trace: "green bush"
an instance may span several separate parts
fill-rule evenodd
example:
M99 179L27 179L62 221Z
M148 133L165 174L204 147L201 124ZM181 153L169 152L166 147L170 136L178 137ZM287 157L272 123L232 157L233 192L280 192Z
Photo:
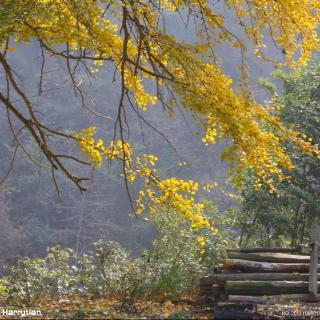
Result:
M49 249L46 257L33 259L26 258L19 260L16 266L9 268L7 275L2 278L3 290L0 289L3 296L17 300L30 300L45 296L52 296L68 294L79 294L83 295L92 294L134 298L148 295L166 297L170 297L182 295L189 293L196 287L199 277L209 272L213 267L224 255L230 240L222 235L218 235L209 230L193 230L188 223L174 212L160 212L153 216L157 232L151 249L143 251L139 257L134 257L117 242L100 240L94 243L91 251L84 254L79 254L71 249L63 249L58 246ZM205 243L200 244L199 239L205 239Z

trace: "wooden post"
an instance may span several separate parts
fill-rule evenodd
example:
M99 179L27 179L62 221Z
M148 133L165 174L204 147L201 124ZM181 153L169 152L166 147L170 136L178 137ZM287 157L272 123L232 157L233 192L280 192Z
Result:
M311 250L310 262L309 273L309 280L308 289L310 296L311 300L318 300L319 296L318 295L317 274L318 270L318 255L319 235L320 231L319 230L319 226L315 225L312 228Z

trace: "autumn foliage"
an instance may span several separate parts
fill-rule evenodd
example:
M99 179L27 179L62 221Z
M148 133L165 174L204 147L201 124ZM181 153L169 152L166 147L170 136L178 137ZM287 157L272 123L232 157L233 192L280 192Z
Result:
M7 78L7 89L0 93L0 99L9 112L25 126L52 167L53 177L56 170L60 170L84 192L83 178L75 176L65 167L62 156L54 153L47 143L47 136L52 134L61 138L78 141L82 151L92 165L99 166L104 158L110 161L118 160L123 163L122 171L134 213L139 214L146 208L153 213L162 204L171 206L189 220L195 228L209 227L211 223L202 217L203 205L194 199L199 187L196 181L186 181L173 177L163 177L155 166L157 157L153 155L134 155L126 136L126 111L131 108L141 119L145 110L152 112L153 105L160 104L171 115L180 106L191 111L203 131L202 141L207 145L214 144L217 140L226 139L231 142L222 155L230 164L230 171L235 185L241 185L243 172L249 168L256 174L256 186L266 183L272 192L274 188L273 179L281 180L285 179L284 169L292 169L293 165L284 147L284 142L294 143L309 154L319 154L318 147L300 137L299 133L282 125L272 104L264 106L255 102L249 89L250 77L247 61L252 46L255 56L273 63L277 68L286 67L292 68L305 65L314 51L320 49L317 31L320 9L318 1L283 0L279 1L262 0L249 2L240 0L223 2L221 6L206 0L118 1L67 0L9 1L5 0L1 5L3 20L0 31L1 63ZM14 50L16 42L23 45L34 40L38 42L43 55L54 56L66 62L71 83L84 101L81 86L76 77L80 64L89 73L105 72L102 65L111 64L114 68L114 75L120 83L119 97L113 137L105 137L107 143L94 137L94 128L85 128L79 133L71 135L53 129L43 125L34 112L32 104L16 82L10 63L10 51ZM197 34L197 41L186 43L166 31L164 22L168 15L185 16L195 22L190 27ZM221 66L224 57L219 57L217 48L223 44L239 52L242 58L240 83L236 84L224 72ZM272 39L274 44L284 55L277 61L265 53L266 39ZM137 200L131 198L129 184L134 182L138 177L144 181L145 187L139 194ZM25 101L25 112L20 110L5 92L12 90ZM228 28L220 9L226 10L240 30L236 33Z

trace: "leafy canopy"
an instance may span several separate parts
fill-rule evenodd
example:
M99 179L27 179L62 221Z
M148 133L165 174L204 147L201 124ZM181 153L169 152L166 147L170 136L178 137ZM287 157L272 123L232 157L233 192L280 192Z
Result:
M72 156L55 154L47 139L48 135L58 138L76 140L90 163L100 165L102 159L122 161L126 186L140 176L148 187L139 194L136 211L144 209L147 202L152 211L157 205L169 202L176 210L192 221L196 227L207 226L208 222L201 217L203 208L201 204L195 204L194 194L198 191L198 183L174 178L161 179L161 173L154 168L156 158L152 155L133 156L126 134L126 113L130 108L144 121L143 111L152 109L155 104L162 104L170 115L180 105L192 112L204 131L202 140L207 145L215 143L217 139L227 138L232 144L224 151L223 158L229 162L233 180L237 184L241 184L241 174L248 167L256 173L258 183L266 182L272 190L274 177L281 180L285 178L284 169L291 169L293 165L282 143L291 141L310 154L319 152L317 146L300 138L299 133L282 125L273 106L264 106L255 102L249 89L250 84L247 63L249 47L253 47L256 57L273 62L276 67L293 67L305 65L314 51L320 49L317 31L320 14L320 3L316 0L259 0L249 1L239 0L218 2L203 0L164 0L160 1L144 0L101 1L85 0L3 0L0 6L0 45L2 49L0 59L6 78L5 88L0 93L0 100L11 116L15 118L31 135L51 166L53 175L59 169L83 191L83 179L70 172L64 164L65 160L82 161ZM101 71L104 64L112 64L120 83L119 102L117 106L117 116L114 120L114 137L107 137L111 142L107 143L94 137L94 128L88 128L76 134L70 135L41 123L30 100L20 87L10 63L10 51L14 49L13 41L26 44L35 39L40 46L43 58L53 56L65 61L71 82L85 106L85 100L81 86L76 77L81 67L91 74ZM222 57L217 56L218 49L222 44L240 52L242 59L240 85L235 85L230 77L225 74L221 66ZM192 43L183 42L167 30L165 21L170 14L181 18L191 30L196 32L197 40ZM276 46L285 56L277 61L267 54L266 39L272 40ZM22 98L24 110L18 107L9 94L10 90ZM234 32L224 19L228 15L233 18L239 32Z
M287 151L296 167L290 173L290 179L276 183L277 194L270 194L264 187L258 191L252 188L252 182L249 175L243 193L242 208L243 214L252 221L246 225L242 226L242 232L246 237L241 244L245 246L249 245L249 240L255 239L261 235L258 245L268 246L273 245L289 245L294 246L305 242L310 235L311 226L319 221L320 213L320 159L303 154L299 149L289 146ZM274 76L281 80L283 90L281 95L272 95L272 101L279 106L281 121L289 126L296 128L305 136L315 144L319 144L320 130L319 124L320 118L320 97L319 93L320 83L320 66L318 61L314 61L308 68L297 68L291 75L277 71Z

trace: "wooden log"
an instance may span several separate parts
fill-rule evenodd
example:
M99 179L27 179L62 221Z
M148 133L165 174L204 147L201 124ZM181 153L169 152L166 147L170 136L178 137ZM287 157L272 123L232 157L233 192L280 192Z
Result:
M201 286L210 285L214 284L214 283L216 280L215 275L210 276L204 277L199 279L199 285Z
M274 248L262 247L256 247L254 248L235 248L227 250L229 252L248 253L254 253L269 252L288 253L297 253L299 252L299 248L298 247L290 248L282 248L278 247Z
M213 271L214 271L215 274L221 273L221 272L223 269L223 264L219 264L215 266Z
M229 295L271 295L294 294L308 294L308 282L300 281L227 281L225 285L226 294ZM320 283L317 285L320 286Z
M223 294L225 294L225 292L224 288L218 285L212 285L212 295L216 298Z
M200 290L199 294L200 296L204 296L213 297L212 289L208 290Z
M225 310L221 310L215 309L213 313L213 318L216 320L245 320L258 319L258 316L256 312L245 311L241 310L241 311L236 310L236 311Z
M310 295L308 294L289 294L285 295L280 295L260 296L256 296L234 295L230 295L228 296L228 300L232 302L250 302L260 304L268 304L291 301L299 301L303 302L310 301Z
M213 308L213 318L216 320L239 320L244 319L242 320L257 319L262 319L260 314L257 313L255 305L251 303L235 303L225 302L223 303L216 303Z
M227 271L239 271L251 273L257 272L286 273L296 272L303 273L309 273L309 263L274 263L262 262L252 261L237 259L226 259L224 262L224 269ZM318 268L320 267L318 264Z
M283 253L272 253L268 252L260 253L250 253L234 252L230 252L228 255L229 258L234 259L238 259L254 261L266 262L297 263L309 263L310 261L310 257L301 255L291 255Z
M200 290L205 290L212 289L213 284L209 284L211 285L208 284L206 285L202 285L198 288L200 288Z
M302 255L310 255L311 252L309 244L301 244L296 247L288 248L277 247L273 248L264 247L248 248L233 248L226 251L230 252L249 253L261 253L265 252L282 253L294 253Z
M224 288L218 285L212 285L210 286L200 287L200 296L211 296L216 298L225 293Z
M318 258L318 252L319 232L320 234L319 226L314 225L312 229L312 233L311 248L312 250L310 258L309 280L308 287L308 291L312 300L317 300L318 298L318 289L317 280Z
M310 257L310 251L311 253L310 246L307 244L300 244L298 247L298 253L304 255L309 255Z
M251 302L257 304L261 304L276 303L274 302L278 300L271 298L275 296L253 296L235 295L228 295L227 299L231 302ZM278 296L276 297L280 297L282 296Z
M226 281L246 281L244 280L251 281L267 281L265 280L274 281L282 281L280 280L289 281L308 281L310 275L306 273L305 274L297 273L226 273L224 274L220 274L210 277L211 284L216 283L222 283ZM317 277L320 281L320 273L318 273ZM209 278L208 281L209 283Z
M199 292L199 295L202 296L212 296L213 294L211 286L210 288L201 288Z

